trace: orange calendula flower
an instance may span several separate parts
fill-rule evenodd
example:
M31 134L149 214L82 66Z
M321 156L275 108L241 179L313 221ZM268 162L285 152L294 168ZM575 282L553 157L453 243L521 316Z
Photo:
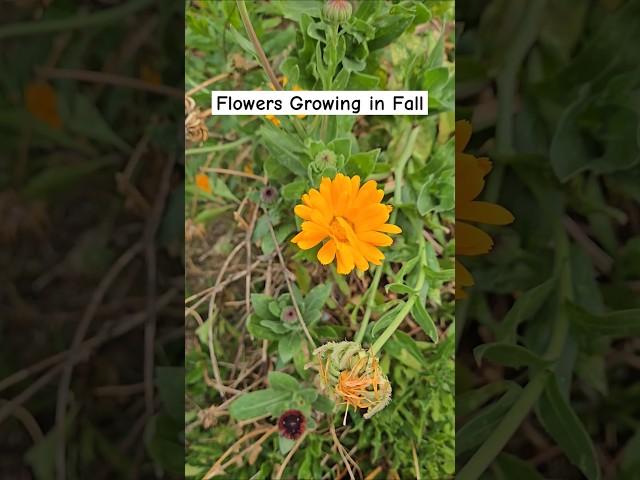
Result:
M281 126L281 122L276 116L272 115L267 115L264 117L276 126L276 127L280 127Z
M43 121L56 129L62 128L62 121L58 111L57 100L56 93L49 83L39 82L37 83L30 83L25 90L25 99L27 110L37 118Z
M195 177L196 182L196 186L201 190L209 194L212 194L212 188L210 179L208 175L200 173L198 173Z
M513 215L506 209L496 204L475 200L483 190L485 183L484 177L491 171L492 163L488 158L478 158L463 151L470 139L472 130L471 125L468 121L458 121L455 126L456 158L456 182L456 256L473 256L487 254L493 246L493 240L488 234L468 222L481 223L495 225L503 225L511 223L514 219ZM474 285L473 277L464 265L456 258L455 264L456 284L456 298L466 298L466 293L463 289Z
M304 250L310 249L326 240L316 255L321 264L328 265L336 258L338 274L348 274L355 268L365 272L369 267L369 262L379 266L385 255L377 248L392 245L393 239L386 234L397 234L402 232L398 226L387 223L392 207L381 203L384 194L383 190L379 190L375 181L371 180L360 186L360 176L355 176L350 178L338 172L334 179L322 178L319 190L313 189L301 196L303 204L296 205L294 213L303 220L302 229L291 241Z

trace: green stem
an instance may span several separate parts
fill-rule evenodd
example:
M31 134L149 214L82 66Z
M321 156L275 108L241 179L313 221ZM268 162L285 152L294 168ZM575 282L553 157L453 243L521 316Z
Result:
M517 400L504 417L497 427L458 474L455 480L477 480L493 461L496 456L500 453L506 444L529 413L531 409L538 399L543 390L550 372L547 370L540 370L532 379L524 389Z
M373 354L377 355L389 338L394 334L405 318L411 311L416 300L418 300L418 292L421 291L425 281L425 272L424 268L420 268L415 288L416 293L411 295L402 309L398 313L397 315L374 343L371 349ZM424 240L420 244L420 257L423 265L426 265L426 255L424 245Z
M367 328L375 301L375 296L381 277L383 268L381 264L377 268L371 283L365 295L367 299L366 309L359 329L354 339L355 342L360 344L362 341Z
M154 0L137 0L132 2L126 3L121 6L97 12L83 13L70 18L11 24L0 28L0 39L36 34L45 34L81 28L89 28L113 22L119 19L127 16L151 4Z
M253 45L257 56L260 63L272 84L274 89L282 91L283 89L264 51L252 25L244 0L236 0L236 2L239 12L242 21L249 38Z
M456 478L458 480L477 480L501 451L529 413L543 391L547 379L551 373L551 369L542 369L537 372L524 389L515 404L511 407L498 426L484 443L475 453ZM556 235L557 248L555 263L561 277L560 291L558 297L557 320L554 324L547 350L544 357L556 362L565 346L568 332L568 320L563 309L564 299L572 297L571 279L568 260L569 248L569 242L562 225L560 223Z
M416 127L408 132L408 138L402 151L399 158L398 164L394 170L395 185L394 196L394 202L396 205L400 204L402 196L402 191L403 172L413 152L418 135L420 131L420 127ZM366 292L367 302L366 308L361 325L354 339L355 342L361 343L370 319L373 307L375 303L375 292L377 291L383 269L383 264L377 267L371 283ZM397 216L397 209L394 209L391 216L390 222L394 223Z
M189 155L209 153L228 150L234 148L247 142L251 140L250 136L235 141L223 144L202 147L189 149L185 150L185 155Z
M279 91L284 90L278 79L264 51L252 25L244 0L235 0L244 26L248 36L254 47L255 52L262 67L274 88ZM305 140L307 135L303 125L298 118L293 117L291 120L293 125L301 139Z
M528 3L527 8L522 17L519 32L510 48L507 52L504 67L497 79L498 103L498 111L496 129L496 152L503 155L512 153L514 103L517 87L518 74L527 54L536 40L545 10L546 0L534 0ZM497 163L490 176L485 191L485 198L490 202L497 202L504 174L504 167L501 163Z

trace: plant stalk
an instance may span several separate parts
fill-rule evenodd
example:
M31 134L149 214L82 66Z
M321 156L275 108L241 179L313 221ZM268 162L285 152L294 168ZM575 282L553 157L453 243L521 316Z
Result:
M403 173L414 149L420 129L420 127L416 127L409 131L407 141L400 155L398 163L394 171L395 183L394 198L394 202L397 206L401 201L402 195L401 188L402 190ZM378 288L382 273L383 265L377 267L371 283L366 293L367 301L366 308L361 325L354 339L355 342L361 343L364 337L371 315L375 300L375 293ZM397 209L394 209L391 216L391 223L394 223L397 216Z
M126 17L143 8L151 4L154 0L135 0L116 7L97 12L82 13L70 18L46 20L35 22L31 21L6 25L0 29L0 39L37 34L45 34L70 30L90 28L113 22L121 18Z
M279 91L284 90L278 79L264 51L252 25L246 6L245 0L236 0L236 2L243 24L251 42L252 42L260 63L274 88ZM293 125L301 139L306 139L306 132L302 124L297 118L293 117L291 120Z
M373 354L377 355L389 338L394 334L405 318L411 311L416 300L419 300L418 294L421 290L425 281L425 277L424 268L420 268L422 265L426 264L426 256L424 246L424 242L421 242L420 247L420 256L423 264L419 266L420 269L415 287L416 293L411 295L403 308L399 311L397 315L391 323L374 343L371 349Z

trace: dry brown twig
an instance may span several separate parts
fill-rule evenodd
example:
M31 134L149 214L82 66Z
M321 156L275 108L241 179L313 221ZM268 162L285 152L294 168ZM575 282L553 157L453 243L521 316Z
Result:
M269 228L275 247L279 260L283 269L284 277L287 287L291 296L292 302L297 315L297 318L310 344L315 350L316 346L305 323L296 299L294 293L293 288L287 274L288 270L273 228L271 222L267 218L267 224Z
M66 447L65 436L66 414L73 368L77 360L77 356L81 345L98 308L112 284L126 267L143 249L143 241L138 241L125 251L103 278L94 292L82 317L75 332L69 354L63 366L62 377L59 383L56 406L56 430L59 440L56 445L56 470L58 480L66 480Z

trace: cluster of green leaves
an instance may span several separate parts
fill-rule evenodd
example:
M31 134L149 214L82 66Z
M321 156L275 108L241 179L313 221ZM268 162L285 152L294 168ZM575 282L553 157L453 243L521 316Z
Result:
M279 359L276 368L282 368L293 359L299 375L304 376L304 364L307 360L308 352L301 347L306 340L290 294L285 292L276 299L266 294L252 294L251 299L254 313L248 319L247 328L253 337L271 341L277 348ZM344 327L329 325L322 321L322 312L329 299L331 285L327 283L317 285L303 298L297 286L292 286L296 301L304 322L315 341L335 340L344 334ZM335 301L331 300L332 305L335 309Z
M503 378L474 388L476 366L459 362L459 415L467 421L458 432L457 454L461 465L478 466L474 459L495 459L494 468L481 478L544 477L517 457L532 456L525 443L514 438L509 449L516 457L500 453L509 436L532 409L535 423L563 450L565 460L555 459L544 470L547 476L564 467L563 478L602 479L603 469L596 448L606 449L605 430L613 426L628 443L621 455L617 478L637 478L640 471L632 458L640 433L636 425L625 420L638 415L637 394L630 386L632 375L627 367L610 363L608 354L640 331L640 303L630 284L640 276L637 227L622 228L638 210L638 180L640 176L640 145L637 138L640 111L633 100L640 86L640 75L631 53L638 40L639 1L549 4L493 0L484 10L462 9L468 13L466 33L460 39L459 87L470 98L495 75L499 89L494 172L488 177L487 198L505 205L517 217L512 227L499 229L494 255L471 264L477 285L470 301L460 304L458 323L471 327L472 318L485 328L493 341L475 346L461 339L460 358L471 346L477 362L487 362L507 368ZM497 315L491 294L516 292L516 300ZM510 119L516 77L522 79L520 110ZM472 141L473 149L490 136L491 122L475 125L478 142ZM571 13L569 24L540 21ZM468 119L476 102L470 101L459 113ZM583 230L596 250L585 247ZM516 37L511 48L504 49L504 40ZM477 478L478 468L461 478Z

